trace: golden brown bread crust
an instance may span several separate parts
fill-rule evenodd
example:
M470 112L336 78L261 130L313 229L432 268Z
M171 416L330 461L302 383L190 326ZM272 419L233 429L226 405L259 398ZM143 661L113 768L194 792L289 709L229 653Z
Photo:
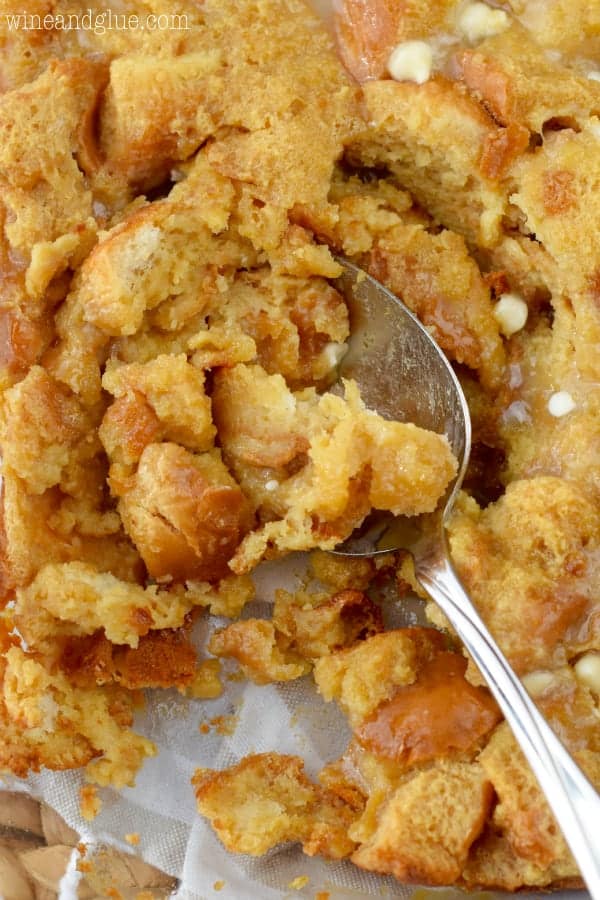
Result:
M126 580L136 580L140 573L140 557L127 539L107 493L106 482L106 465L94 427L98 417L95 409L85 409L71 391L52 378L42 367L33 366L23 380L4 392L0 420L0 430L4 459L3 484L3 519L6 538L4 558L13 584L26 585L46 563L80 560L111 570Z
M487 246L496 244L507 202L502 186L480 164L484 148L502 131L489 114L466 90L465 86L442 75L436 75L423 85L388 80L368 82L364 87L364 96L372 128L352 142L349 153L352 162L370 166L387 166L400 184L408 189L437 221L465 236L469 243Z
M579 884L576 867L534 779L505 723L495 726L500 716L484 688L476 701L485 718L484 732L461 699L461 691L474 689L460 674L464 688L459 689L450 676L438 681L441 705L434 710L435 692L428 683L436 665L446 671L449 659L456 659L455 672L465 673L467 661L459 654L447 651L445 638L432 629L403 629L374 636L348 649L324 655L316 663L316 682L326 699L338 698L356 733L342 760L327 765L318 780L353 813L347 836L357 845L350 858L362 868L397 876L401 881L435 885L454 883L514 890L525 884L541 887ZM595 697L578 683L569 666L553 672L538 700L543 711L594 781L600 773ZM248 820L237 793L248 788L248 769L253 772L259 758L250 757L223 772L202 772L199 782L209 793L197 792L199 811L208 816L227 849L248 852L244 828ZM279 824L281 805L263 806L260 812L263 823L258 835L253 824L250 838L258 853L283 840L303 840ZM396 735L389 745L373 739L374 707L378 715L393 710ZM458 744L449 733L453 702L464 718L457 725ZM288 767L290 759L271 754L269 768ZM280 805L280 788L270 785L265 797ZM411 691L421 714L411 714ZM447 706L450 716L444 717L439 708Z
M473 842L481 833L493 799L493 789L481 768L475 765L454 762L442 764L435 769L418 773L402 784L392 796L381 814L375 832L353 853L352 860L366 870L392 874L401 881L410 883L445 884L454 882L459 876Z
M459 75L474 96L480 100L502 126L517 124L531 132L540 133L550 121L577 122L586 119L598 100L598 86L583 75L567 69L548 55L529 32L515 23L505 31L482 41L475 50L463 50L456 56Z
M98 687L82 690L72 685L61 672L51 674L41 664L6 637L2 639L5 652L2 662L3 698L0 707L0 717L3 727L3 739L0 760L2 767L24 777L29 770L39 771L42 766L59 770L86 765L88 776L100 784L113 784L121 787L133 781L136 772L144 758L156 754L152 742L133 733L129 728L133 720L134 695L116 686Z
M497 322L494 318L489 289L469 254L462 238L449 230L433 236L420 226L413 226L388 230L375 244L366 264L370 273L401 297L431 331L434 337L450 358L478 372L483 386L492 390L500 384L505 361Z
M468 751L486 735L500 719L501 715L494 701L485 690L471 685L464 677L467 667L466 660L452 651L439 654L419 671L416 683L398 688L392 698L381 704L355 731L359 743L377 756L410 766L427 763L442 755Z
M142 637L135 648L124 645L114 645L99 632L85 637L70 637L65 640L59 662L60 667L73 683L87 688L96 684L115 682L130 691L135 691L148 688L167 688L174 687L183 692L190 686L204 665L198 662L198 653L189 638L189 621L179 629L163 629L150 632ZM215 677L215 691L205 694L206 698L220 694L218 677Z
M151 576L160 579L215 581L229 573L228 563L241 540L252 524L251 512L247 500L221 461L217 452L194 456L176 443L148 444L142 453L137 471L123 491L119 503L119 511L125 529L137 547Z
M315 678L326 699L338 698L348 714L357 735L343 759L326 767L318 779L345 810L348 838L356 846L350 858L361 867L417 883L444 884L458 880L473 844L482 833L492 807L494 789L485 769L475 758L486 731L491 731L500 716L485 689L477 698L483 717L491 712L484 725L459 698L453 679L439 678L440 708L422 709L420 716L412 715L409 706L394 711L398 728L393 759L369 732L374 708L379 716L407 691L420 690L420 698L426 705L433 694L425 689L433 663L444 666L450 658L457 662L456 672L464 672L466 661L462 655L447 651L445 639L436 630L415 628L392 631L365 639L344 650L323 654L316 663ZM294 833L288 821L285 796L273 773L292 767L291 758L269 754L269 776L264 773L263 757L249 757L224 772L199 772L195 778L199 810L208 817L227 848L239 852L264 852L270 845L286 840L305 840L301 833ZM464 716L455 733L470 738L457 744L436 733L441 708L455 702ZM248 814L241 798L243 790L248 798L265 794L264 780L258 789L254 780L258 771L272 782L265 795L271 804ZM431 754L410 755L410 747L427 748L429 729L439 742ZM466 692L474 689L458 673ZM262 823L257 836L255 820L260 813ZM402 757L395 752L402 745L409 751ZM311 821L307 816L302 822L306 829Z

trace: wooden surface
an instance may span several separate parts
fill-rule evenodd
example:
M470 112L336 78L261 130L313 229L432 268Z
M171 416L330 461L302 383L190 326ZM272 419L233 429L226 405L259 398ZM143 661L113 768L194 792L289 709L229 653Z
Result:
M115 900L151 900L168 897L177 886L177 881L133 855L125 854L111 848L95 848L92 856L79 841L78 835L48 806L24 795L0 791L0 897L4 900L55 900L58 896L58 888L73 853L77 853L79 866L83 871L78 896L83 900L111 897Z

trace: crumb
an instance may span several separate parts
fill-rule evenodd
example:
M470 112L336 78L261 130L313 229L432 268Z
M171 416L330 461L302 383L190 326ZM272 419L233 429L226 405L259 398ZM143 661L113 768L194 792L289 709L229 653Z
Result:
M199 663L191 681L180 689L180 692L189 697L196 699L213 699L221 695L223 688L220 677L220 664L218 660L212 659L206 659Z
M125 838L126 842L127 842L133 846L139 845L140 841L140 836L138 832L125 834Z
M216 880L213 885L213 889L216 891L221 891L225 886L226 882L222 880Z
M239 716L233 714L227 715L217 716L210 720L210 722L217 734L224 736L229 736L234 734L239 721Z
M96 786L92 785L84 785L80 790L80 810L83 817L87 821L91 821L100 813L102 806L102 801L98 795Z
M239 716L232 714L216 716L209 720L201 722L199 726L199 730L202 734L206 734L210 733L211 729L221 736L228 736L234 734L236 728L239 721Z
M309 882L309 877L305 875L303 876L299 876L290 881L287 887L294 890L302 890Z

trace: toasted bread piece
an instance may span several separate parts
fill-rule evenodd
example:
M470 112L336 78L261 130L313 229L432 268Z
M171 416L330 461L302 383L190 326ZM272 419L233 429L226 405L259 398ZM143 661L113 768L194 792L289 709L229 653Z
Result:
M138 469L120 497L119 510L125 529L138 549L151 575L158 579L179 581L189 579L215 581L229 573L228 563L252 523L251 506L223 464L217 451L200 454L192 454L177 444L166 442L147 445L142 453Z
M270 753L245 757L239 764L221 772L198 768L192 780L195 790L199 811L210 819L220 839L228 850L256 856L279 844L287 842L301 842L306 853L312 855L317 853L331 859L338 859L350 855L355 844L347 835L347 830L357 813L332 794L311 782L304 773L304 766L300 758Z
M24 772L29 768L39 769L40 765L61 770L86 763L86 777L99 784L120 787L133 783L136 772L144 758L155 755L156 749L152 742L132 732L129 727L133 719L132 694L113 686L83 690L73 686L62 673L51 674L36 660L17 647L12 647L6 652L3 664L2 697L1 705L3 718L7 724L8 741L0 758L3 768Z
M597 638L592 610L595 573L595 554L599 539L596 508L580 487L565 480L548 476L518 481L509 486L504 497L481 511L472 499L461 501L450 528L452 553L467 588L514 667L520 672L559 665L580 648L579 630L589 623L591 645Z
M436 885L450 884L458 879L471 847L482 831L492 803L493 795L492 787L481 765L456 762L447 762L432 769L417 773L402 784L383 806L374 834L354 852L351 859L361 867L369 870L393 875L403 882Z
M498 240L508 203L507 192L499 179L511 161L523 151L528 136L515 132L503 151L502 165L495 164L491 171L486 163L486 156L505 133L476 99L470 96L464 86L441 75L437 75L421 86L408 82L378 81L369 82L363 87L371 127L352 142L347 154L353 162L372 167L387 167L402 187L406 187L437 221L465 236L469 243L492 247Z
M548 125L557 124L582 125L597 107L600 97L600 88L597 83L565 66L562 60L554 60L538 42L538 34L533 35L514 23L511 27L478 43L475 49L457 51L458 72L471 92L490 110L496 120L505 127L513 123L524 127L530 132L541 134Z
M196 592L160 590L155 584L146 587L121 581L109 573L103 573L84 563L72 562L43 567L29 586L17 592L15 615L19 624L31 645L40 650L52 639L53 630L58 634L91 635L101 628L110 642L137 647L140 639L152 629L177 628L183 624L185 617L195 604Z
M463 655L446 649L444 637L433 629L405 628L370 637L355 645L319 659L315 666L315 681L326 700L336 699L348 717L359 746L383 763L390 762L400 771L453 755L473 754L500 719L499 710L487 690L475 687L466 680L467 661Z
M222 690L219 675L219 664L217 660L199 660L197 652L189 637L191 617L187 617L183 627L176 629L163 629L151 632L141 637L136 647L112 644L100 631L84 636L73 636L65 639L58 662L61 669L73 684L83 688L115 682L131 692L147 688L176 688L182 693L205 699L218 697Z
M283 637L288 648L299 653L304 657L313 660L350 646L384 630L382 611L363 591L347 589L331 595L310 594L304 591L292 594L282 590L277 590L273 613L273 624Z
M2 150L0 154L0 182L3 205L10 217L5 231L11 247L27 261L34 245L42 241L50 241L83 228L92 216L92 197L82 169L87 167L85 161L94 156L93 117L100 93L106 83L108 75L105 64L80 59L51 62L47 71L31 84L0 96L0 130Z
M222 438L225 456L258 506L266 489L274 495L267 506L277 511L281 520L269 522L246 538L231 564L234 571L245 572L266 554L317 547L328 549L345 539L372 507L410 515L433 510L456 466L446 439L410 424L391 423L364 407L354 382L345 382L345 399L328 393L318 397L312 390L294 395L279 375L268 376L262 368L238 366L218 376L213 397L215 419ZM407 473L412 471L417 457L423 473L416 484ZM263 469L253 478L248 469Z
M272 622L258 619L245 619L218 630L212 636L209 643L209 650L218 657L231 658L237 661L245 675L257 684L265 684L296 679L310 672L310 664L296 652L288 650Z
M123 532L119 518L106 493L106 469L95 428L98 416L97 411L85 409L71 391L56 381L41 367L32 367L26 378L3 393L0 420L0 436L4 457L2 505L5 540L4 556L12 583L26 585L44 564L80 559L98 566L130 581L136 580L140 573L140 558Z
M446 645L443 636L434 629L399 629L373 636L369 640L319 660L315 667L315 680L320 691L326 700L337 700L349 719L352 726L357 727L383 702L392 698L399 686L410 685L416 681L422 662L436 655Z
M210 639L209 648L216 656L235 659L246 676L258 684L292 680L308 673L315 661L345 647L349 647L366 638L383 630L382 611L360 591L345 590L331 596L323 593L312 594L302 590L294 595L280 589L277 593L271 620L246 619L217 630Z

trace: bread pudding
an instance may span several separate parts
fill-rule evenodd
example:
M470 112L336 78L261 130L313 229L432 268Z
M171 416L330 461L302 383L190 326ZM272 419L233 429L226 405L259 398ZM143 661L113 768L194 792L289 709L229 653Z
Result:
M54 27L18 27L19 4L4 0L0 22L0 442L2 461L0 672L0 770L24 777L31 771L83 767L89 783L127 786L156 747L131 727L145 690L174 688L205 705L224 690L219 660L231 660L258 685L310 677L325 701L339 705L353 733L347 750L311 780L300 758L271 752L247 756L223 771L200 768L192 779L199 809L229 852L257 855L291 841L304 850L413 883L515 889L581 885L578 870L544 799L490 693L440 611L423 595L406 554L347 561L330 554L374 508L409 517L433 510L457 472L446 436L383 418L366 406L352 380L330 392L349 332L348 310L336 286L339 253L363 267L403 299L443 348L464 386L475 430L470 468L448 532L454 562L479 611L543 712L596 786L600 786L600 462L600 237L600 7L599 3L340 0L335 9L335 41L303 0L123 1L128 16L185 16L185 27L82 30L57 24L88 10L77 0L35 3L31 15L49 15ZM301 591L279 590L269 618L240 616L255 596L254 568L293 551L311 551L312 576ZM421 597L428 626L390 627L378 598L382 586ZM199 652L192 629L200 617L222 617L205 648Z

